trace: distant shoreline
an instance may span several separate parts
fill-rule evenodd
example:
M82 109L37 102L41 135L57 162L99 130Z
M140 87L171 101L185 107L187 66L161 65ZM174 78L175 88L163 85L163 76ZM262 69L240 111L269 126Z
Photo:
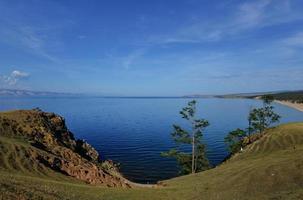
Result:
M302 112L303 112L303 104L297 103L293 103L289 101L283 101L275 100L275 102L289 107L293 108Z

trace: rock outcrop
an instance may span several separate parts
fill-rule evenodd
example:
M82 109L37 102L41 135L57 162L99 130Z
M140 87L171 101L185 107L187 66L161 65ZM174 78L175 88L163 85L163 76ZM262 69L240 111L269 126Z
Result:
M33 110L29 110L8 112L0 116L0 135L3 135L7 137L20 138L29 142L33 148L30 148L26 153L29 157L40 165L55 171L75 178L86 182L90 184L102 184L111 187L131 187L128 181L122 177L114 166L109 171L107 166L105 169L100 161L98 152L89 144L83 140L75 140L73 135L66 126L64 118L56 114L43 112L37 108ZM39 149L39 151L35 151L34 149ZM112 162L106 162L107 165Z

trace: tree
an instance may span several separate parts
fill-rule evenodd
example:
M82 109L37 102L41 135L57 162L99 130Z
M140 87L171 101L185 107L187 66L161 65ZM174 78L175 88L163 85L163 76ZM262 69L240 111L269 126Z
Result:
M264 95L266 96L262 96L263 103L263 107L259 108L253 108L249 114L249 119L251 123L251 127L252 131L258 131L259 133L263 133L265 129L269 127L272 124L278 122L281 117L276 113L274 111L274 106L272 106L273 98L271 95Z
M239 151L243 146L243 140L247 135L245 131L239 128L235 130L230 132L225 138L224 140L225 142L228 146L230 153L233 154Z
M237 129L233 131L230 132L225 138L225 143L228 145L229 151L233 154L239 151L243 145L245 145L251 142L251 135L256 132L263 133L266 128L270 127L270 125L274 123L279 122L280 116L274 112L274 106L272 106L272 103L274 99L273 96L269 95L265 95L261 98L263 101L263 107L259 108L256 108L252 109L251 107L247 120L248 118L248 128L246 128L247 132L241 129ZM248 142L243 141L245 137L248 138Z
M209 122L204 119L196 119L196 102L197 101L193 100L189 102L187 106L183 108L180 112L182 118L186 119L190 125L190 131L187 130L177 125L173 125L173 132L170 134L177 145L177 147L170 150L171 151L161 153L162 156L169 157L174 157L177 161L181 168L181 173L186 174L193 173L205 170L205 169L209 168L209 163L205 153L205 146L202 142L203 132L202 132L205 127L209 126ZM182 144L186 146L191 145L191 153L188 153L181 151Z
M260 98L263 100L263 107L267 106L265 105L269 105L274 101L274 97L271 95L264 95Z
M253 117L251 114L252 112L252 107L250 107L250 109L249 114L247 119L248 121L248 129L247 127L248 138L249 144L251 141L251 134L253 133L254 129L252 125Z

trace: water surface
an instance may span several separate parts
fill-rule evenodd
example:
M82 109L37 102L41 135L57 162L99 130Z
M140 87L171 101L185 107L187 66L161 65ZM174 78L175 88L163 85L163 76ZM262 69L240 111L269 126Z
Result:
M54 112L64 116L68 126L77 138L83 138L93 145L99 152L103 159L110 159L121 164L121 170L124 175L131 180L144 183L157 181L177 176L178 169L174 160L161 157L160 153L169 149L174 146L170 136L172 129L172 124L186 125L184 120L180 118L179 111L190 99L174 98L114 98L80 97L19 97L17 98L0 98L0 110L23 109L30 109L39 107L45 111ZM223 140L226 134L230 131L236 128L245 128L247 125L247 115L251 107L261 106L261 102L257 100L243 99L198 99L198 115L209 120L210 125L205 131L204 136L204 140L207 145L207 154L209 159L213 165L220 163L227 155L226 147ZM282 117L281 123L299 121L303 121L303 113L283 105L275 104L276 110Z

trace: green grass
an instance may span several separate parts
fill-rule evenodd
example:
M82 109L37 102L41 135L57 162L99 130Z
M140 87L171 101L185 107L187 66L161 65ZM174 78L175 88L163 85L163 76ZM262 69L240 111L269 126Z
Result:
M179 177L169 180L163 182L164 187L154 188L135 188L131 189L113 188L109 188L89 185L47 169L39 169L29 159L25 159L23 153L33 147L19 139L15 139L4 137L0 137L1 156L0 171L0 192L2 199L15 199L19 198L30 199L87 199L91 200L98 199L132 199L137 200L186 199L272 199L303 199L303 123L292 123L273 128L262 138L258 141L246 147L243 152L236 155L221 165L213 169L197 174ZM18 153L15 149L19 149Z

